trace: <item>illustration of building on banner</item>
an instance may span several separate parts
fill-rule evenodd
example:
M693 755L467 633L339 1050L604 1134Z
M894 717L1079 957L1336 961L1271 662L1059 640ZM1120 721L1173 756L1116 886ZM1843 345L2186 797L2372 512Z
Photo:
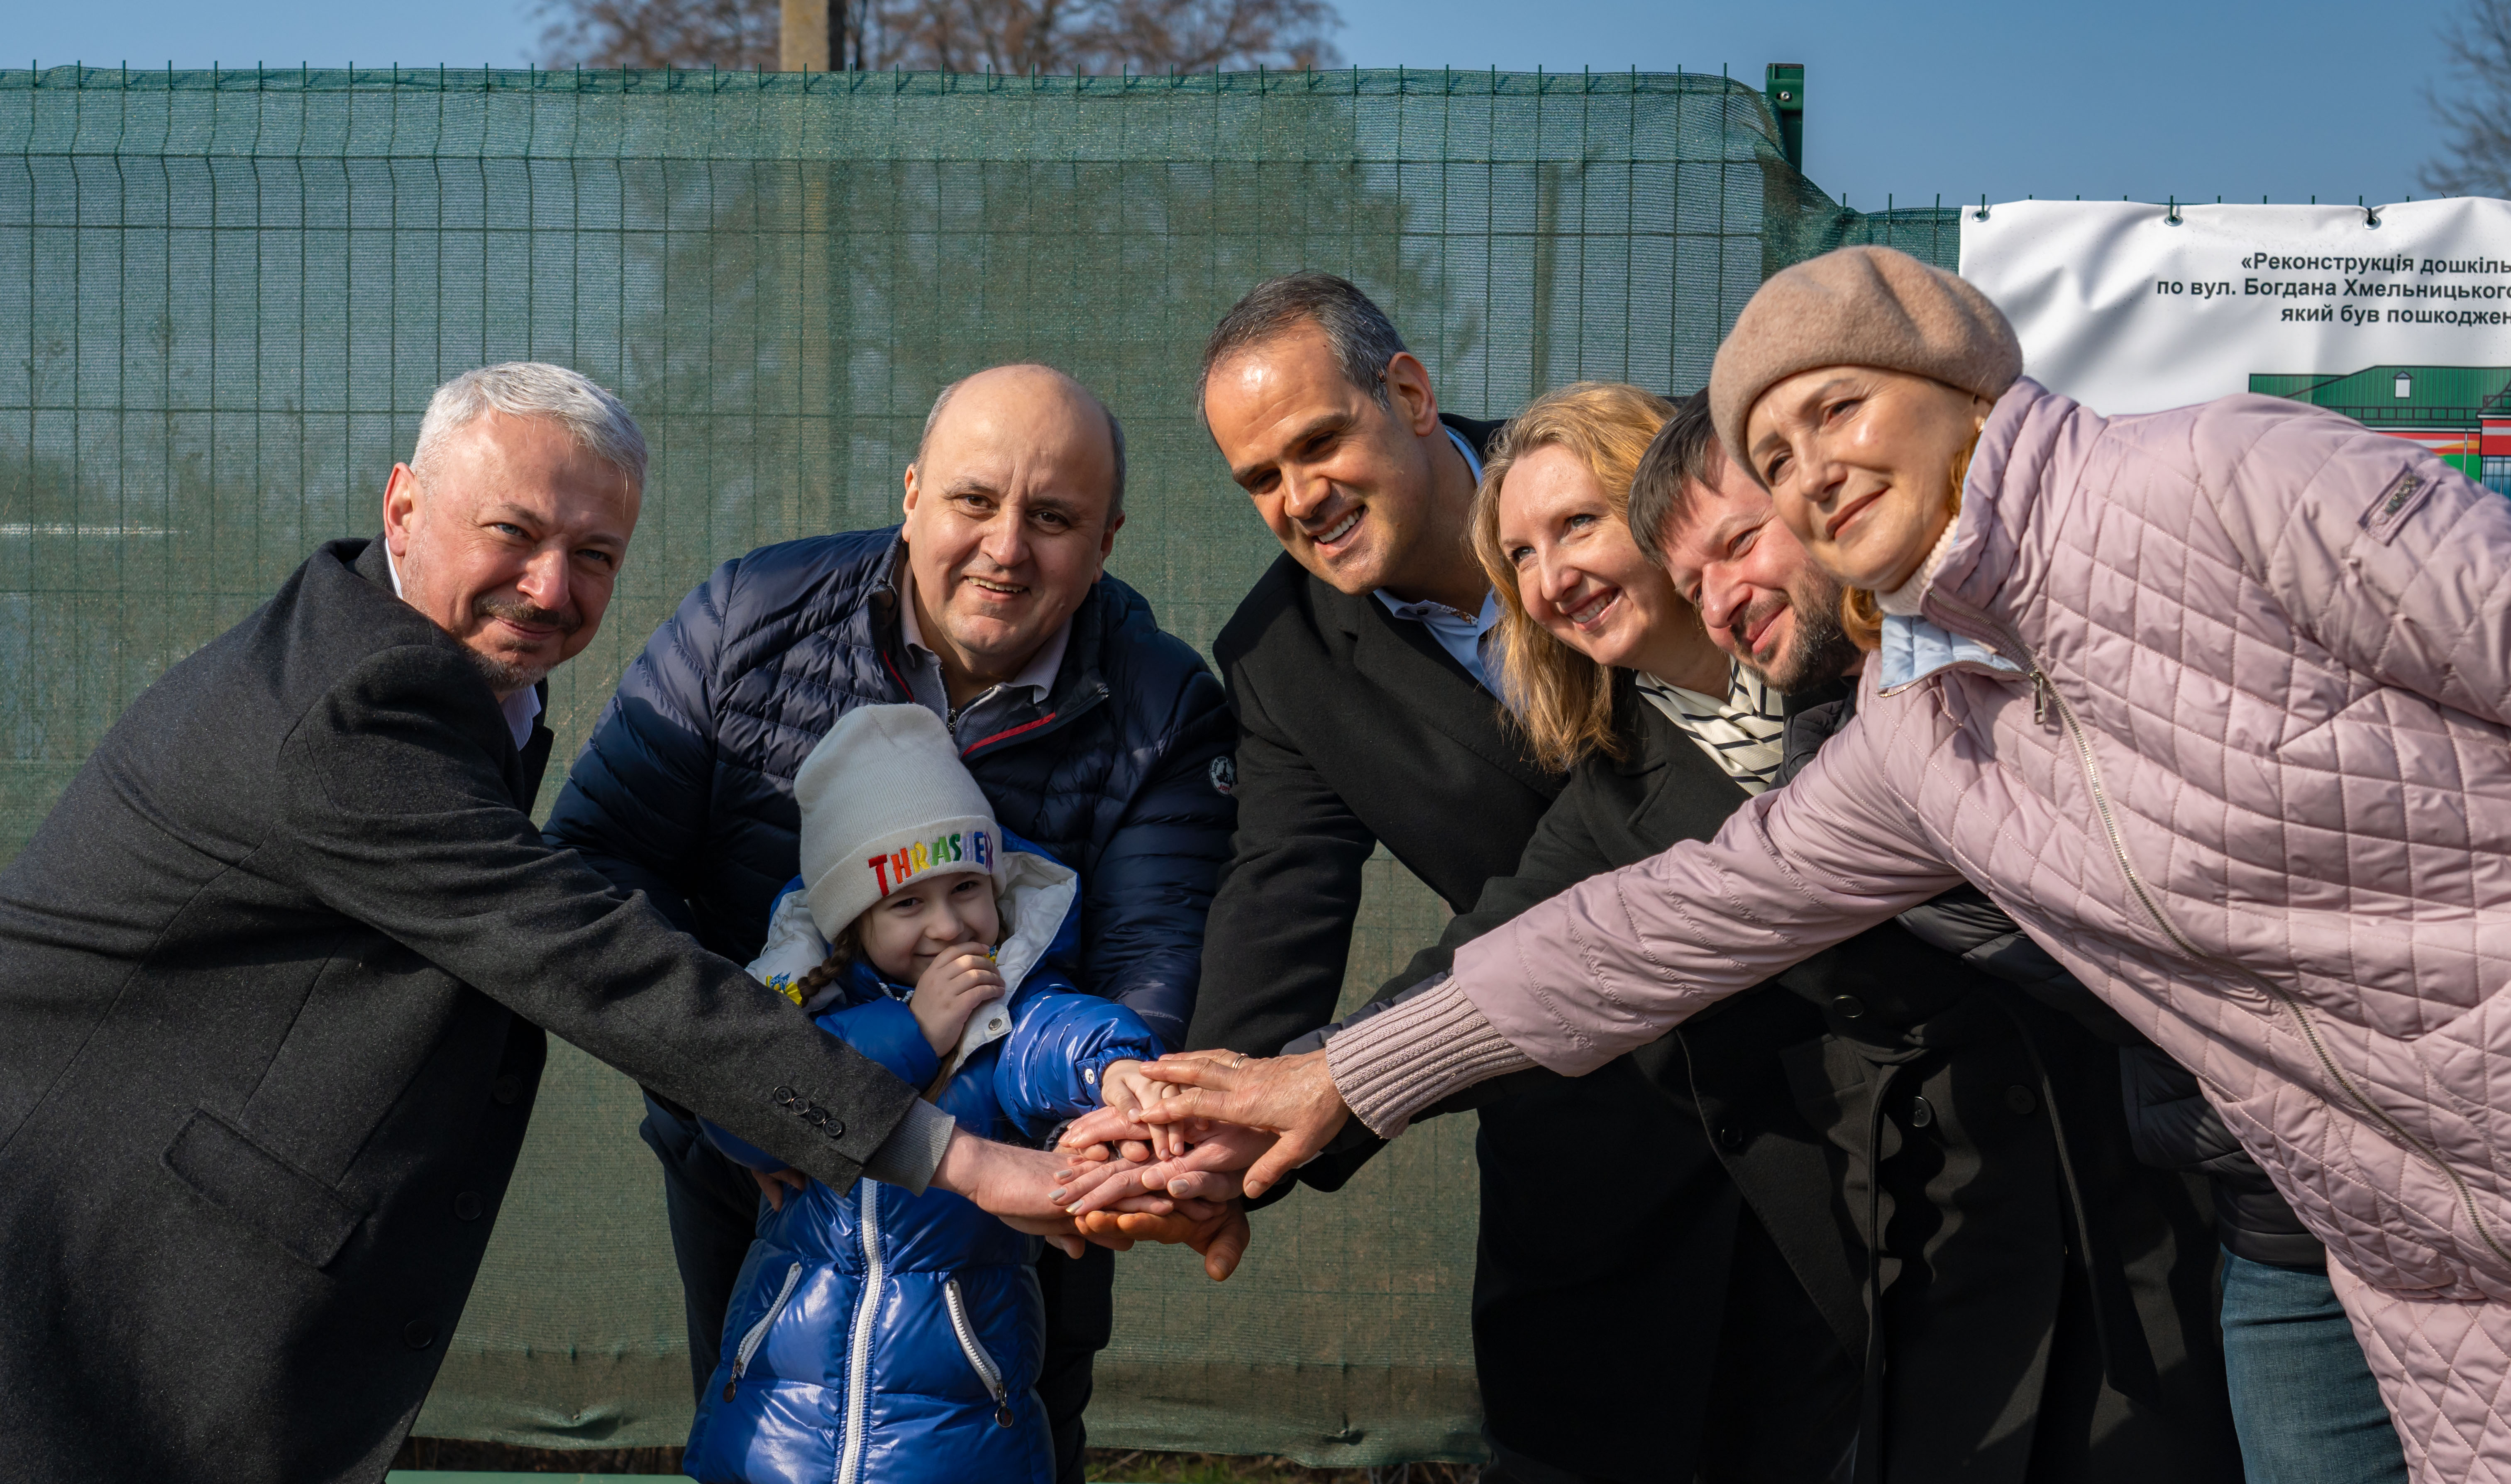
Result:
M2373 430L2419 443L2497 493L2511 494L2511 367L2377 365L2347 374L2252 374L2250 392L2281 397L2340 412Z

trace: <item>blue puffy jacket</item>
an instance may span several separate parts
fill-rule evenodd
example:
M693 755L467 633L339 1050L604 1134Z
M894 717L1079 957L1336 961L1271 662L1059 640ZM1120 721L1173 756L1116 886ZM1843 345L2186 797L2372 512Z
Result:
M1056 1474L1048 1422L1033 1389L1045 1349L1042 1302L1033 1265L1037 1244L958 1196L935 1189L919 1197L865 1178L842 1194L815 1181L774 1212L760 1202L757 1235L733 1292L718 1367L708 1382L684 1455L684 1471L702 1481L1024 1481L1051 1484ZM1099 1078L1111 1061L1158 1056L1159 1042L1129 1009L1075 991L1061 968L1074 949L1080 914L1071 871L1009 838L1004 903L1010 933L996 954L1013 995L973 1014L938 1104L965 1128L992 1138L1035 1143L1062 1123L1099 1105ZM927 1087L946 1065L922 1036L899 987L858 961L816 1020L911 1084ZM768 947L752 971L780 989L827 953L796 881L777 902ZM732 1158L764 1170L782 1163L709 1123L708 1135Z
M799 867L792 780L806 756L847 709L911 701L898 666L898 527L771 545L725 563L662 625L628 670L574 764L545 827L552 844L573 848L618 887L641 891L709 949L743 963L758 953L771 900ZM1101 578L1076 611L1063 662L1049 695L1024 720L963 746L962 757L1003 823L1078 870L1083 884L1080 988L1130 1006L1171 1046L1180 1045L1195 1000L1205 918L1235 821L1234 802L1216 787L1215 763L1232 750L1236 731L1218 684L1189 645L1158 628L1147 602L1115 578Z

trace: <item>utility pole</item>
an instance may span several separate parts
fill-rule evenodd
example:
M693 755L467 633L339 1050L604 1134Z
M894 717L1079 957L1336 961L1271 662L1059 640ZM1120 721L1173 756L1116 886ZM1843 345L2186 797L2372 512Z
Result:
M1789 165L1801 172L1803 166L1803 102L1804 67L1801 63L1771 63L1766 66L1765 95L1779 128L1782 152ZM795 0L786 0L789 19Z
M782 0L780 34L780 69L788 71L832 71L831 0Z

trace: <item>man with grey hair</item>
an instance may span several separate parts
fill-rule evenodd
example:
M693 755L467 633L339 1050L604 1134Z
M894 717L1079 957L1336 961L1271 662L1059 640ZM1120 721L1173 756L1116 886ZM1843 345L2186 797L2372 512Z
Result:
M759 952L773 899L799 867L794 774L839 716L860 705L915 702L942 717L1002 824L1078 870L1083 885L1076 984L1126 1004L1175 1047L1193 1012L1205 915L1234 817L1224 775L1232 731L1218 687L1191 647L1159 629L1147 602L1103 570L1122 522L1123 433L1104 403L1069 376L1043 365L1007 365L973 373L937 396L904 477L903 525L785 542L725 562L656 632L597 725L547 822L548 834L622 887L640 891L708 947L743 962ZM707 1385L761 1199L782 1195L706 1144L684 1097L651 1083L642 1134L658 1155L684 1293L694 1386ZM1054 1428L1060 1475L1078 1482L1093 1355L1109 1338L1112 1268L1101 1250L1075 1264L1050 1252L1040 1261L1048 1335L1038 1389ZM1206 1236L1234 1252L1244 1228Z
M13 1478L234 1480L379 1478L416 1414L458 1319L520 1148L551 1031L833 1186L860 1176L956 1190L1033 1232L1062 1233L1042 1194L1061 1161L971 1137L892 1076L534 831L528 814L552 742L539 718L547 674L594 639L638 514L645 447L618 400L571 370L515 363L470 372L438 391L409 464L395 466L382 497L383 536L327 542L252 615L167 671L118 720L0 881L0 1449Z

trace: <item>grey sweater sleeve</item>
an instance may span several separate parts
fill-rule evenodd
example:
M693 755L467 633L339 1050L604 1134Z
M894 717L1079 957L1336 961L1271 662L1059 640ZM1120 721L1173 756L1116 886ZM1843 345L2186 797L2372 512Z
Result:
M873 1150L863 1167L863 1174L878 1182L907 1190L912 1196L924 1195L956 1126L953 1118L920 1097L908 1105L906 1115L887 1139Z
M1376 1135L1391 1138L1402 1132L1415 1114L1469 1085L1536 1065L1495 1029L1452 979L1346 1027L1327 1043L1328 1064L1336 1087L1357 1118Z

